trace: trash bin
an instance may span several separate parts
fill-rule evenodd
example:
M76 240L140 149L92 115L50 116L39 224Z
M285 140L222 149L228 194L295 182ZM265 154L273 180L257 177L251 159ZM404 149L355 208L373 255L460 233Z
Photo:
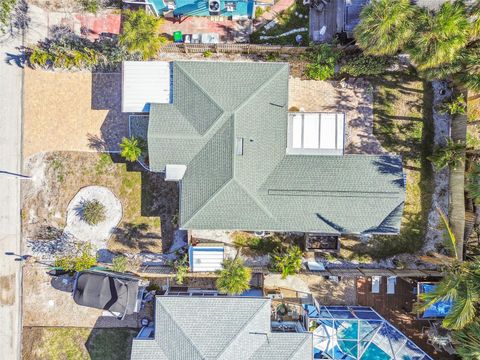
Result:
M183 42L183 36L181 31L175 31L173 34L173 40L175 43L179 43Z

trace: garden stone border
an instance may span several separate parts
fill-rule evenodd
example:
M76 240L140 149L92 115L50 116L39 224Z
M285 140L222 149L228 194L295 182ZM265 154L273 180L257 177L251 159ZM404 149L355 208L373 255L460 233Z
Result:
M79 190L70 202L67 208L67 220L64 232L69 235L80 241L89 242L93 244L97 250L106 248L106 243L123 217L122 204L112 191L105 187L99 186L88 186ZM81 214L78 210L81 206L81 203L90 200L97 200L105 206L106 213L105 220L95 225L90 225L82 219Z

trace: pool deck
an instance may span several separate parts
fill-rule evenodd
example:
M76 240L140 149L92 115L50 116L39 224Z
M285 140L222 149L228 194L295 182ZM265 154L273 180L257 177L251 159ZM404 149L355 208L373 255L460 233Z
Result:
M406 335L420 347L436 360L444 360L451 359L451 355L444 352L437 352L431 345L427 344L427 338L422 332L422 328L429 326L429 321L416 319L416 313L412 313L414 304L416 300L416 295L414 291L417 281L406 278L397 277L397 281L395 290L395 294L387 294L387 277L382 277L380 287L380 291L377 295L371 292L372 286L371 277L360 277L356 279L357 299L358 305L371 307Z

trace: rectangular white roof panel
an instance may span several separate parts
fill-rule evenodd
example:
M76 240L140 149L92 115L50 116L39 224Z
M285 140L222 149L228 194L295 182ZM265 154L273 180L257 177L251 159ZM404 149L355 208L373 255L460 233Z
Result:
M122 112L149 112L150 103L171 103L172 79L171 63L163 61L124 61L122 64Z
M189 249L189 255L190 267L192 272L215 272L213 271L221 270L224 258L224 251L223 247L201 246L191 246Z
M289 113L288 126L287 154L310 155L342 155L344 148L345 126L345 115L342 113L320 113L298 112L296 113Z

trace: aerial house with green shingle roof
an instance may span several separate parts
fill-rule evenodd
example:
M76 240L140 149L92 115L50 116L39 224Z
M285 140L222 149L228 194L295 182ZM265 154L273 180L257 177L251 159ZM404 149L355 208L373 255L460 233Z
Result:
M151 171L166 171L166 178L180 181L180 228L198 230L290 231L329 234L393 234L399 232L405 194L405 187L401 160L398 156L343 154L345 127L343 114L288 113L288 93L289 65L284 63L177 61L172 63L171 101L167 103L152 103L149 108L148 147Z

